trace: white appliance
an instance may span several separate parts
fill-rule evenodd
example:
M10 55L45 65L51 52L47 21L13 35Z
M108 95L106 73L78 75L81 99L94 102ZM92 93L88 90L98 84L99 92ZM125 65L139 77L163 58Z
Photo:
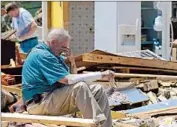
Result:
M136 1L138 2L95 2L95 49L98 49L114 53L123 52L134 51L141 50L141 21L140 23L141 15L141 2Z

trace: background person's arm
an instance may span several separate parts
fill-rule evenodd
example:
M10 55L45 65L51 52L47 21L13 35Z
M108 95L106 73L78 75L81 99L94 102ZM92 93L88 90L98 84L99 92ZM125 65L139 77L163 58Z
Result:
M29 25L29 30L25 35L18 38L20 42L21 41L22 41L26 39L32 35L36 30L37 29L37 25L35 21L31 21L33 22Z
M25 35L19 37L19 41L22 41L28 38L34 33L37 28L37 25L33 17L30 13L31 12L25 11L24 11L21 16L22 19L25 25L24 27L24 31L26 29L28 29L27 33L25 33Z

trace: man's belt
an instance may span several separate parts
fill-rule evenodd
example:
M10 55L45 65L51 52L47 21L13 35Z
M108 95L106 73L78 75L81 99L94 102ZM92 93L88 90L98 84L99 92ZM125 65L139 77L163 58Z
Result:
M37 94L33 95L32 99L29 100L25 102L26 107L27 106L32 103L36 103L35 104L40 102L42 99L43 98L42 94Z

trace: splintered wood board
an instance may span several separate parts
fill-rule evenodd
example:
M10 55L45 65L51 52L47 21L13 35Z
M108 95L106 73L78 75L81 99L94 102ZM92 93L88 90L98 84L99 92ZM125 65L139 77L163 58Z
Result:
M149 71L150 73L150 71L155 72L165 72L169 73L167 72L172 73L177 73L177 70L162 69L152 68L138 67L134 67L120 66L114 66L110 67L106 66L99 66L96 68L101 69L109 69L118 70L116 69L120 70L124 70L125 69L129 71L129 72L133 70L136 71L136 70L139 71L147 71L145 72Z
M144 78L148 77L149 78L156 78L160 80L160 79L164 80L162 79L176 80L177 80L177 76L163 75L157 75L143 74L134 74L120 73L115 73L115 76L118 77L130 78L134 78L139 77Z
M177 76L165 75L159 75L145 74L139 74L125 73L115 73L115 77L120 78L151 78L161 80L168 80L166 79L170 80L174 81L172 80L177 80ZM84 71L83 73L87 74L88 73L94 73L90 71Z
M170 107L172 108L167 108L155 110L144 112L132 114L141 118L142 116L142 118L145 117L154 115L159 114L172 113L177 113L177 107Z
M135 66L144 67L159 68L166 69L177 70L177 63L175 62L169 62L156 59L148 59L134 58L130 57L116 56L106 55L102 55L90 53L86 53L82 55L82 60L80 61L81 60L77 61L76 59L76 63L77 67L84 66L88 66L100 64L115 64L124 65Z
M22 68L24 66L20 65L17 65L14 67L9 66L11 65L1 65L1 69L7 69L18 68Z
M92 127L96 127L96 125L94 121L95 120L90 119L74 118L60 117L56 116L52 116L36 115L32 115L16 113L1 113L1 121L17 122L26 123L34 123L51 124L60 125L75 126Z

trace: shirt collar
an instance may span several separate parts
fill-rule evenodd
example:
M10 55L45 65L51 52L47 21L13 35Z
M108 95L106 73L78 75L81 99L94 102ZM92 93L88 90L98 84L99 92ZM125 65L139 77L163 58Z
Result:
M50 52L51 53L52 53L51 49L49 47L46 43L43 42L36 46L37 49L44 49Z
M46 43L43 42L36 46L37 49L43 49L48 51L54 55L50 48L49 47ZM56 57L61 59L64 60L64 58L61 54L60 56L56 56Z

